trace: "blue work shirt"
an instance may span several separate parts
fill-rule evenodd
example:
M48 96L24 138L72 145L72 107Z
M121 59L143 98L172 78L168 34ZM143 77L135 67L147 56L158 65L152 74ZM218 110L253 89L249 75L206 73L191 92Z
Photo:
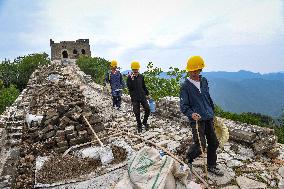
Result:
M200 92L199 90L196 86L187 79L184 82L181 87L180 94L180 109L183 114L187 116L190 122L195 122L192 118L192 113L198 113L201 117L200 121L213 119L214 115L214 105L209 93L209 89L207 79L203 77L200 76Z
M122 75L120 72L120 71L117 70L114 72L111 71L106 74L105 81L106 83L110 83L112 96L120 96L122 95L122 91L119 89L123 89L125 85L123 80Z

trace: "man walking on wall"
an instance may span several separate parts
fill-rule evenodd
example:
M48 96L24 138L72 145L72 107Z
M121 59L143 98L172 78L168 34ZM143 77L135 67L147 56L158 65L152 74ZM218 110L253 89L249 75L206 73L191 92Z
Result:
M118 65L117 61L113 60L111 62L111 69L106 75L105 79L105 83L109 83L111 87L111 93L113 101L113 107L115 107L118 109L120 109L121 105L121 102L122 88L124 88L124 84L125 85L123 80L122 75L118 69L117 71L117 65Z
M208 171L216 175L220 176L224 175L222 171L218 168L216 163L217 159L216 151L218 147L219 143L216 136L213 125L214 109L214 105L209 93L209 89L207 79L199 74L205 66L204 61L200 56L193 56L188 60L186 69L188 73L189 77L185 80L181 87L180 96L180 108L183 114L184 114L188 117L192 131L193 137L193 143L190 147L187 155L189 166L192 167L192 163L194 159L198 157L205 151L206 145L206 139L208 144L207 149L207 166ZM202 146L202 152L200 147L200 146Z
M146 130L149 130L149 126L147 122L148 118L150 114L150 110L149 105L146 98L149 94L148 90L145 84L144 77L143 75L139 73L140 66L140 62L132 62L131 65L132 73L129 74L127 80L127 85L130 95L132 103L134 113L136 118L137 124L138 133L142 133L142 124L144 125ZM145 112L144 117L142 122L141 123L140 112L140 103L143 107Z

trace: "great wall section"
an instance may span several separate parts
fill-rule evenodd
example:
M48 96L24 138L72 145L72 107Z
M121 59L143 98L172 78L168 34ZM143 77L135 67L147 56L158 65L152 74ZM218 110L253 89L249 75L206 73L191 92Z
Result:
M27 86L13 104L1 115L0 124L0 188L110 188L114 188L127 172L127 160L140 149L149 144L142 140L131 136L131 134L136 134L136 124L131 105L129 96L123 95L123 103L121 111L111 108L111 98L103 87L93 82L90 76L83 73L76 65L74 59L63 63L59 60L53 60L51 65L47 65L39 68L32 74ZM229 128L230 138L229 142L225 144L223 149L218 148L218 162L220 167L225 174L222 178L209 174L206 181L211 188L235 189L258 188L276 188L284 187L284 145L278 144L273 130L252 125L238 123L218 117L218 121L222 122ZM180 159L184 161L184 155L191 140L191 132L188 126L186 117L182 116L179 110L179 98L167 97L157 102L157 112L149 117L150 131L144 131L139 136L156 144L163 146ZM92 131L82 117L87 119L104 144L112 149L114 156L114 161L107 165L102 165L100 161L80 158L78 154L80 149L89 147L94 138ZM194 170L202 177L204 176L203 161L200 157L194 163ZM41 123L25 121L35 115L43 115ZM193 177L193 182L202 184L199 178ZM89 145L78 146L85 143ZM66 155L61 157L65 151Z

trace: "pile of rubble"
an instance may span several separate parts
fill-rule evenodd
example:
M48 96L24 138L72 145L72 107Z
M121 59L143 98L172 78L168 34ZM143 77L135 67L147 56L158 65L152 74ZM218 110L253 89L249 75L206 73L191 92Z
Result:
M137 137L132 136L136 133L136 123L128 95L123 95L123 103L120 111L112 108L111 98L102 86L96 84L74 64L65 65L55 62L53 64L39 68L32 75L27 87L12 106L8 108L1 118L0 137L1 152L0 181L0 187L27 188L39 187L58 188L111 188L121 179L126 171L127 160L137 151L147 145L151 145L148 141L165 148L181 160L186 162L185 153L191 141L192 136L187 119L179 110L179 99L172 97L163 98L157 103L157 113L150 116L149 121L151 127L149 131L144 131ZM222 177L217 177L209 174L206 182L213 188L276 188L284 177L283 169L284 151L282 146L276 143L276 139L273 130L250 125L246 125L219 118L217 119L229 128L230 136L230 142L226 143L223 149L218 149L218 162L220 167L226 174ZM79 158L76 154L80 149L88 147L92 142L95 146L93 133L84 121L83 116L87 119L104 144L112 146L115 159L110 165L104 166L99 161L88 158ZM197 173L204 178L203 161L200 157L194 163L194 167ZM203 185L198 178L193 177L192 181ZM13 166L7 166L13 161ZM65 151L66 156L62 156Z

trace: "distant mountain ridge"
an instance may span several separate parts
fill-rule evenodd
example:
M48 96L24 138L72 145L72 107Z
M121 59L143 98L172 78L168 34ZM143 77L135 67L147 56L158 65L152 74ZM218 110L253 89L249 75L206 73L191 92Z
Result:
M276 80L284 80L284 71L282 74L281 72L264 74L256 73L243 70L241 70L237 72L226 72L222 71L216 72L204 72L204 74L206 77L213 78L222 78L230 80L239 81L246 79L254 79L258 78L259 79Z
M212 98L216 104L220 105L223 109L227 111L239 113L244 112L251 112L260 113L271 116L276 117L280 116L283 112L284 108L284 73L279 72L275 73L262 74L241 70L237 72L204 72L203 74L208 80Z
M204 76L208 79L211 93L213 99L215 103L221 106L224 110L238 113L245 112L251 112L260 113L272 116L277 117L284 113L284 73L279 72L277 73L271 73L265 74L255 73L243 70L236 72L204 72Z

